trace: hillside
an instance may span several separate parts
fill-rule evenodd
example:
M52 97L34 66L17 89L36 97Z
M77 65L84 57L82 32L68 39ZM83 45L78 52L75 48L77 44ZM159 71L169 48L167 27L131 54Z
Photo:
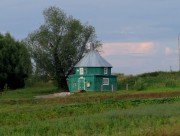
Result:
M180 89L180 72L164 72L160 71L158 72L146 73L139 75L134 75L136 76L130 75L118 74L118 89L121 90L126 90L127 85L128 83L128 89L131 90L138 90L136 91L145 90L153 91L164 90L176 90Z

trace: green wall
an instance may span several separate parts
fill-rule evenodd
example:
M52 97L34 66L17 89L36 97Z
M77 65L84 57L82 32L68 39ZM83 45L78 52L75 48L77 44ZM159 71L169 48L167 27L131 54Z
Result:
M80 68L75 68L75 73L74 75L70 75L68 79L68 84L70 92L73 92L77 90L95 91L112 91L112 88L115 92L117 89L117 77L112 75L111 74L111 68L107 68L107 74L104 73L104 67L84 67L83 69L83 73L84 74L80 75ZM105 78L109 80L108 84L104 85L103 84L103 78Z
M95 86L95 90L98 91L112 91L112 88L115 92L117 89L117 78L118 77L114 76L110 75L112 76L96 76L95 81L96 85ZM109 85L104 85L102 84L103 80L103 78L109 78Z
M69 75L68 85L69 83L69 88L70 92L72 92L76 90L81 90L92 91L112 91L112 87L113 85L113 90L116 91L117 89L117 81L116 76L108 75L105 76L101 75L91 75L81 76L75 75L71 75L70 77ZM86 79L84 81L84 86L83 90L82 88L79 89L80 85L83 85L77 81L81 81L78 79L80 78ZM103 85L103 78L108 78L109 80L109 85ZM87 85L90 84L90 86Z
M76 90L79 90L79 82L78 82L80 77L84 78L85 80L85 88L83 88L87 91L94 91L95 88L94 83L95 82L94 79L94 75L81 76L73 75L74 76L69 76L68 83L69 88L70 92L72 92ZM87 85L90 84L90 86ZM81 91L81 88L80 89Z
M104 67L87 67L89 68L86 67L82 69L84 69L84 74L82 75L93 75L91 74L96 75L104 75ZM80 75L80 68L75 68L75 73L76 75ZM111 68L107 68L108 70L107 74L105 75L111 75Z

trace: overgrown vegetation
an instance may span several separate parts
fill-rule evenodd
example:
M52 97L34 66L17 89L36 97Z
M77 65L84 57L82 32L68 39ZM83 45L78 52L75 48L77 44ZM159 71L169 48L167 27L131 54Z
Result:
M46 99L35 99L34 96L56 92L57 89L49 83L50 84L43 84L33 88L22 89L15 91L5 91L3 95L0 96L0 135L4 136L17 135L25 135L29 136L34 135L38 136L43 135L51 135L80 136L85 135L89 136L96 135L113 135L132 136L130 135L139 136L154 135L158 136L167 135L179 135L180 133L179 129L180 125L180 91L155 92L139 91L119 91L114 93L110 92L90 92L71 95L67 97Z
M180 88L180 72L161 72L162 71L158 72L146 73L140 75L132 76L134 75L125 76L127 75L119 74L118 77L118 89L121 90L126 90L127 84L128 86L128 90L135 90L139 91L144 90L158 90L156 89L164 90Z
M8 88L13 89L21 88L25 86L25 81L31 73L31 63L30 56L26 47L22 42L16 40L8 33L7 33L4 35L0 34L0 90L1 92L4 88L4 87Z

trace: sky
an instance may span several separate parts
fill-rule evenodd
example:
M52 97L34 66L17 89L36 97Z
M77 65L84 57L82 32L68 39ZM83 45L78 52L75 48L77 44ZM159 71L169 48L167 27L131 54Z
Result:
M68 15L70 15L84 23L94 26L98 39L103 43L101 54L107 61L113 65L112 72L116 73L133 74L133 75L140 74L147 72L162 71L175 71L179 70L179 60L178 39L178 35L180 32L180 19L178 18L180 14L180 0L1 0L0 5L0 33L10 32L15 39L21 40L27 37L28 34L36 30L45 22L42 14L43 10L51 6L55 6L60 8Z

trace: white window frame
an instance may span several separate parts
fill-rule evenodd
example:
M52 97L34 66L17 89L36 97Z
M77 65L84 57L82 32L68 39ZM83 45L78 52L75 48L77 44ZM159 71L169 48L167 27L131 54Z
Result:
M83 79L84 81L83 90L85 90L85 78L84 77L80 77L78 80L78 89L80 90L81 89L80 86L80 80Z
M108 68L104 68L104 74L108 74Z
M102 80L103 84L104 85L109 85L109 78L103 78L103 82Z
M79 74L82 75L84 74L84 68L79 68Z

